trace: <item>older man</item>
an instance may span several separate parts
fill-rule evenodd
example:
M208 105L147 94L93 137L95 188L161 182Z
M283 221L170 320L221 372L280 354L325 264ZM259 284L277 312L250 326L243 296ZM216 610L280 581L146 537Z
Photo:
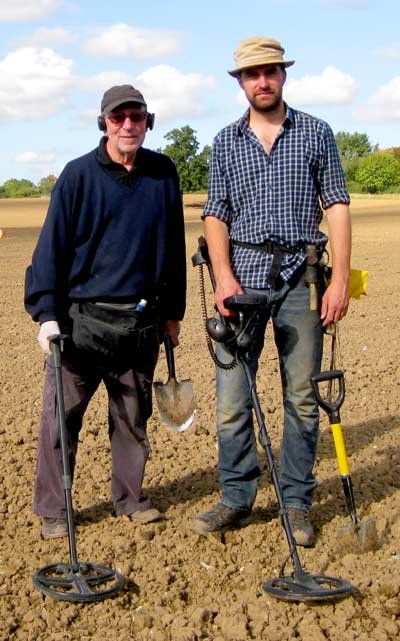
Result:
M248 358L255 378L268 320L272 322L281 371L284 409L284 428L281 448L280 477L284 500L297 544L308 546L314 543L314 533L309 514L316 482L313 473L318 433L318 407L309 379L320 370L324 326L342 319L348 308L348 287L351 238L348 195L333 133L325 122L289 107L282 96L287 70L295 61L284 59L284 49L277 40L267 37L252 37L240 42L235 53L236 68L228 72L237 80L249 103L249 108L241 118L221 131L215 138L212 150L208 197L204 212L206 238L216 281L215 301L222 316L230 315L223 302L228 296L255 291L266 299L267 306L253 318L247 330L253 339ZM222 491L221 501L212 509L193 520L192 528L203 535L230 527L249 518L256 495L259 475L250 396L244 371L237 367L227 370L217 368L217 415L219 446L219 468ZM325 292L321 288L319 304L310 303L310 288L304 278L308 254L320 255L328 239L319 229L323 213L321 207L326 211L332 254L332 279ZM217 349L219 360L227 362L232 358L222 344Z
M63 377L70 463L73 472L83 416L89 402L102 380L106 384L109 400L109 430L112 458L111 491L116 515L128 515L134 524L158 520L164 517L142 493L142 484L149 451L146 422L152 412L151 387L161 339L166 333L171 336L174 346L178 344L179 325L185 310L186 274L183 211L177 173L171 159L142 147L147 129L153 128L154 114L148 113L146 102L141 92L129 85L111 87L103 96L98 126L104 133L97 148L67 164L55 186L46 219L26 275L25 305L33 319L41 324L37 342L47 356L43 410L39 438L34 510L43 517L42 535L45 539L67 536L65 507L60 462L60 446L56 416L54 367L49 352L49 337L60 332L67 334L63 355Z

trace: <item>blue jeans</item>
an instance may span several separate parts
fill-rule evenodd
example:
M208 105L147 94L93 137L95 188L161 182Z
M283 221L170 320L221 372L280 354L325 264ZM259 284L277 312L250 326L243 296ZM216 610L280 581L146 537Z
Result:
M310 383L310 376L320 372L323 340L322 327L318 311L310 311L309 291L301 274L274 290L257 290L245 289L246 293L254 293L265 296L268 304L266 309L258 311L248 327L252 340L250 351L245 355L255 380L258 367L258 360L264 345L264 336L268 322L271 318L279 358L284 409L284 425L280 458L280 482L285 505L308 510L311 506L312 494L317 484L313 474L318 436L319 422L318 405ZM260 472L257 462L256 438L254 431L252 407L248 383L242 366L227 371L217 366L217 420L219 451L219 477L222 490L221 502L234 509L251 508L255 500ZM226 364L233 358L223 344L218 344L216 352L219 359Z

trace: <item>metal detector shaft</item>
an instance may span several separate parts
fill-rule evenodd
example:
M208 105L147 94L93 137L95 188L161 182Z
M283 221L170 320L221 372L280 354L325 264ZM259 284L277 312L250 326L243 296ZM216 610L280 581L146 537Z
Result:
M72 482L68 454L67 431L65 416L64 398L62 378L61 359L61 343L66 337L62 335L54 335L49 338L55 371L56 397L60 435L63 478L63 485L65 498L69 545L71 565L73 571L77 571L79 566L77 556L75 532L73 518L72 495Z
M240 357L238 359L244 369L248 383L253 407L259 428L259 440L265 452L270 470L271 478L279 506L283 525L295 571L296 576L298 577L306 574L302 567L299 557L296 545L291 529L286 509L280 489L280 483L272 451L272 444L266 429L264 417L256 390L256 386L254 382L248 365L244 358Z

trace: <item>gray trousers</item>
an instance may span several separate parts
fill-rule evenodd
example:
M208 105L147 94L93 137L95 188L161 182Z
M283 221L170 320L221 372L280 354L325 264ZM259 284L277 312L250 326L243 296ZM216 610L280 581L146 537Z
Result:
M150 501L141 493L146 461L150 450L146 430L146 422L152 412L152 381L158 354L158 347L154 346L153 353L148 355L145 371L137 372L134 368L121 372L106 371L101 367L90 362L87 356L79 352L72 345L69 349L66 342L62 363L62 372L70 470L73 478L79 435L82 425L83 416L90 400L103 380L106 387L109 401L109 435L112 455L111 488L112 499L116 514L129 514L137 510L144 510L150 508ZM34 505L35 513L45 517L66 518L65 497L62 479L62 464L55 387L55 372L51 356L46 361L46 373L42 414L39 436Z

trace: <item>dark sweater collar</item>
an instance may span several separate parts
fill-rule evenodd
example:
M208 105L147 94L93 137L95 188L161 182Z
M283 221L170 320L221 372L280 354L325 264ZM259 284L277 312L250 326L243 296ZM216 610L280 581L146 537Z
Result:
M131 187L137 180L140 169L142 153L141 147L137 152L135 160L135 166L130 172L120 163L113 161L108 153L106 145L107 143L107 137L103 136L100 141L97 151L97 159L104 168L107 171L122 184Z
M97 157L101 164L106 166L110 166L115 165L125 170L125 172L129 173L123 165L117 162L112 160L107 150L107 136L103 136L100 141L97 151ZM142 154L142 150L140 147L136 154L135 163L135 168L140 166L140 161Z

